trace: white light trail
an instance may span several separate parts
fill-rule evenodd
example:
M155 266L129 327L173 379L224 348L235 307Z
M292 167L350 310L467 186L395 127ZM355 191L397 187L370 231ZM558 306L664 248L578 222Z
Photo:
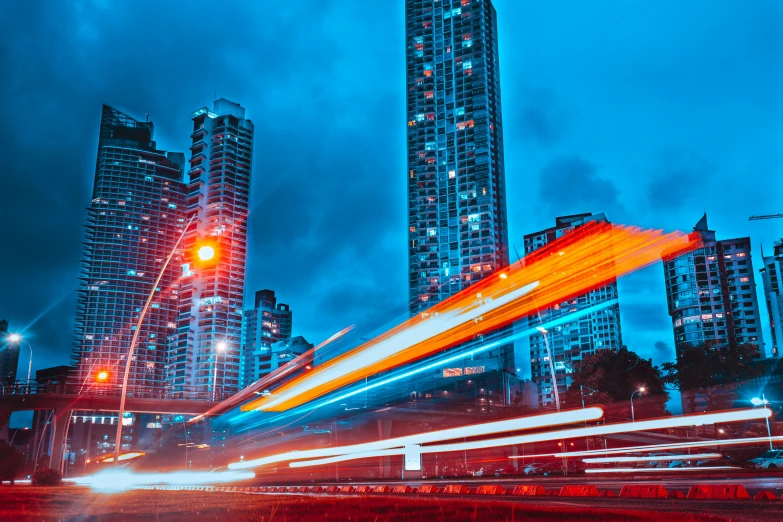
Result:
M636 457L612 457L590 458L586 458L582 460L585 463L593 464L604 463L646 462L668 461L685 460L704 460L721 458L723 456L719 453L706 453L704 454L682 455L666 455L658 456Z
M750 438L745 438L698 441L682 443L663 444L591 450L571 452L554 453L550 453L520 456L510 456L509 459L529 459L545 457L550 457L565 458L587 456L599 454L614 454L685 449L700 447L723 446L768 443L771 437L752 437ZM771 440L776 441L783 441L783 436L773 436Z
M421 453L441 453L472 450L564 439L581 438L590 436L653 430L679 427L744 421L765 418L772 414L769 409L747 409L707 414L697 414L685 416L603 425L592 427L569 429L459 443L424 446L420 448ZM296 460L313 457L335 457L339 455L338 460L332 459L311 460L297 463L291 467L303 467L309 465L317 465L366 457L362 454L367 451L379 449L388 449L388 455L405 453L403 448L391 449L392 445L387 444L385 448L380 446L360 450L352 453L335 451L328 454L312 455L308 452L301 452L299 458L289 458L285 460ZM412 440L411 444L418 443Z
M302 394L352 372L369 367L393 355L457 327L465 323L476 320L483 315L514 301L529 293L538 286L540 282L534 282L494 299L482 299L479 305L465 309L446 312L430 317L427 321L409 327L364 349L349 355L338 363L320 370L314 371L310 378L278 395L273 395L271 399L258 407L258 411L269 410Z
M573 423L597 420L603 416L603 411L599 406L590 408L551 413L446 429L417 434L374 442L346 446L300 451L293 451L252 460L230 463L228 469L246 469L279 462L312 458L330 457L338 455L363 453L373 451L405 446L487 435L497 433L546 427Z
M150 473L135 473L128 471L119 471L111 470L83 477L76 477L68 480L80 485L90 486L94 489L119 491L139 486L162 484L177 485L206 485L240 481L254 478L255 474L249 471L209 472L192 472Z
M727 470L740 469L742 468L731 466L705 466L703 467L660 468L604 468L584 469L585 473L591 474L606 473L639 473L639 474L651 472L683 472L694 471L717 470Z

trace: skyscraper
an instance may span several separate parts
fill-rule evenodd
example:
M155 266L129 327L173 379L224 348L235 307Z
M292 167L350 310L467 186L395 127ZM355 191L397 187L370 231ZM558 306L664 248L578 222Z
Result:
M262 290L256 292L254 308L244 312L241 383L239 388L245 388L276 368L273 364L272 345L281 341L287 342L291 340L292 328L292 314L289 305L277 302L274 290Z
M619 304L616 302L570 322L548 329L547 333L533 334L529 338L532 378L538 389L539 401L543 406L555 402L550 363L550 351L559 393L564 393L571 382L569 377L573 363L581 360L583 356L602 349L620 349L622 345ZM593 306L618 299L617 282L613 282L561 303L554 307L542 310L538 315L528 318L529 327L534 328L556 319ZM597 214L586 213L556 218L555 226L541 231L524 235L525 254L528 254L565 235L588 222L595 221L606 222L607 218L603 213Z
M13 343L9 341L8 320L0 320L0 383L4 386L12 385L16 379L20 349L19 343Z
M215 389L215 381L219 382L220 396L227 396L236 392L239 386L240 350L247 247L247 228L254 124L245 117L245 109L238 104L221 98L215 101L213 112L205 107L193 112L193 129L186 206L187 220L196 215L184 238L182 248L184 258L181 267L180 302L176 336L171 339L167 380L175 394L193 396L190 390L196 388L207 392L208 397ZM211 255L202 257L206 249ZM220 378L215 377L219 366Z
M780 287L783 282L783 240L775 242L773 250L773 255L764 257L762 252L763 267L760 271L763 281L765 296L769 318L772 341L772 354L778 357L783 340L783 288Z
M759 357L764 357L764 349L751 255L750 237L717 241L715 231L709 230L706 213L694 227L694 233L701 236L704 247L680 256L665 260L663 264L669 312L671 317L677 354L684 346L713 342L723 346L734 347L741 344L753 344L759 346Z
M92 201L88 209L72 356L75 382L85 382L101 370L108 371L108 384L120 384L125 360L140 312L165 261L172 250L184 226L185 186L182 181L185 154L157 150L153 137L153 122L137 120L104 104L102 112ZM172 262L164 273L142 327L130 374L130 388L144 388L148 392L163 391L168 336L176 331L178 265Z
M406 0L407 124L409 239L409 293L411 314L419 313L508 264L507 226L496 12L490 0Z

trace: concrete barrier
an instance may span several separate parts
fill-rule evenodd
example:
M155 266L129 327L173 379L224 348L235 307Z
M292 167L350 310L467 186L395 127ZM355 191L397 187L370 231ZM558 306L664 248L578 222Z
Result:
M511 494L517 496L545 496L546 492L543 486L539 485L519 485L514 488Z
M431 485L423 485L418 487L417 492L419 494L436 494L440 492L440 490L437 486Z
M378 485L373 488L373 493L388 493L392 490L391 489L388 485Z
M746 490L742 485L734 484L728 484L726 485L695 485L691 487L686 498L701 499L751 499Z
M621 490L619 496L625 498L668 498L668 491L661 485L654 485L624 485Z
M338 492L340 488L337 486L333 486L335 485L326 487L324 491L328 493L334 493Z
M550 490L547 490L546 492L546 496L559 496L561 491L554 489Z
M442 493L447 494L466 494L470 492L469 488L463 485L448 485L443 489Z
M678 499L685 498L686 498L686 496L682 491L676 490L670 490L672 491L668 491L667 498L673 499L672 498Z
M294 493L298 492L298 487L294 486L289 486L291 487L287 487L285 491L289 493Z
M262 486L258 488L258 492L265 493L268 491L268 487L264 486Z
M565 485L560 490L559 496L564 497L596 497L600 495L597 489L594 485Z
M321 486L314 486L310 487L310 492L313 493L322 493L324 490L325 489Z
M340 491L342 493L352 493L356 492L356 487L351 485L341 486Z
M407 485L398 485L393 488L392 492L396 494L402 494L411 493L413 492L413 488L411 486Z
M776 500L779 498L775 494L768 490L762 490L757 493L753 498L754 500L767 501Z
M362 485L357 487L357 493L364 493L364 494L372 492L372 487L367 485Z
M600 491L599 496L602 497L616 497L617 495L614 491L610 490L606 489L608 490L604 490Z
M476 494L483 495L504 495L506 491L502 486L498 485L482 485L477 488Z
M308 493L309 491L309 487L305 486L299 486L301 487L297 488L297 492L302 493Z

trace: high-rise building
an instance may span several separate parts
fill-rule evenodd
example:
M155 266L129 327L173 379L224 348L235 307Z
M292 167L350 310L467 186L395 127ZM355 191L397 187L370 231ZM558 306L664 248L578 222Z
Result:
M19 343L13 343L9 341L8 320L0 320L0 383L4 386L12 385L16 379L20 348Z
M409 293L411 314L421 312L508 264L508 245L496 12L490 0L406 0L407 124L409 239Z
M287 342L291 340L292 328L292 314L289 305L277 302L274 290L267 290L256 291L254 308L244 312L241 383L240 388L245 388L263 376L273 371L276 367L273 360L272 345L281 341Z
M783 289L781 285L783 284L783 240L775 242L772 256L764 256L762 252L763 267L760 271L763 281L765 296L769 318L772 341L772 356L778 356L780 352L781 344L783 344Z
M185 186L182 182L185 154L160 151L153 140L153 122L137 120L105 104L102 110L92 201L88 209L72 354L75 381L81 383L93 377L98 371L106 370L109 376L107 386L121 383L127 353L140 313L167 258L174 247L184 227ZM151 393L163 390L168 338L176 329L178 294L176 283L180 271L178 263L172 262L164 273L156 290L156 296L143 322L130 372L129 387Z
M409 227L409 307L411 314L425 313L428 308L508 265L508 243L498 49L497 16L491 0L406 0L407 167ZM513 372L513 344L504 344L476 356L482 362L465 368L448 367L426 379L437 389L439 379L465 377L466 372ZM508 327L494 334L496 338L511 333Z
M732 348L741 344L753 344L759 346L759 357L765 357L761 326L751 254L751 246L749 237L717 241L715 231L709 230L706 213L694 227L694 233L701 236L704 247L673 258L665 258L663 264L669 312L672 319L675 345L678 354L685 345L695 345L711 342Z
M315 346L300 335L291 338L274 343L271 347L272 357L272 366L271 370L273 371L293 360L297 357L305 354ZM308 358L307 364L310 366L313 362L312 358Z
M567 323L550 328L544 333L537 333L529 336L532 379L538 389L539 400L542 405L552 404L555 400L552 372L553 367L558 393L563 394L571 383L570 376L574 364L586 355L602 349L621 349L622 341L619 304L615 302ZM553 307L541 310L537 315L529 317L527 321L529 328L535 328L557 319L599 304L618 300L618 290L616 280L608 284L563 302ZM586 213L556 218L556 226L524 236L524 246L526 255L565 235L588 222L608 222L604 213L596 214ZM550 366L550 356L554 366Z
M190 165L186 204L186 219L196 216L189 227L182 245L184 259L181 266L180 303L176 336L171 339L167 380L175 395L211 397L215 389L215 368L220 367L220 398L238 391L240 374L240 353L247 246L247 229L254 124L245 117L245 108L222 98L215 101L213 111L205 107L194 112ZM206 394L193 394L192 389L201 389Z

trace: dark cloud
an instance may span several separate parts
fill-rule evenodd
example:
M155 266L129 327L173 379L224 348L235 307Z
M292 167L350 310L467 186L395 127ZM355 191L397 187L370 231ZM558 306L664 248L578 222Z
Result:
M691 209L691 213L698 213L698 209L693 210L692 203L702 201L706 193L710 193L714 187L718 170L717 165L693 151L683 148L675 148L661 153L650 179L647 189L647 194L651 207L656 210L667 211L683 209Z
M620 192L613 181L598 176L596 168L593 164L578 156L570 156L556 159L543 168L539 175L539 196L538 203L545 214L553 216L589 212L597 213L605 212L610 220L617 220L619 214L625 214L623 206L619 200Z
M511 115L510 121L519 126L519 131L524 138L534 141L538 144L548 148L560 141L567 132L570 122L569 116L560 104L551 90L538 89L522 95L526 103L519 115Z
M654 364L659 365L665 362L671 361L675 359L675 353L673 347L669 344L662 341L656 341L654 344L654 351L653 360Z

